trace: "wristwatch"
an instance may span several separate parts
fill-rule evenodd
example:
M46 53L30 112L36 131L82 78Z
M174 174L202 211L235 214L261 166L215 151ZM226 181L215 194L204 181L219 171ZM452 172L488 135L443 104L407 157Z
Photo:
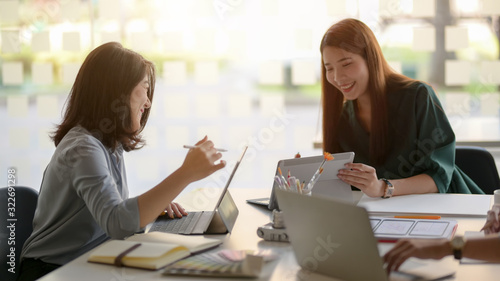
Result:
M386 186L385 185L384 196L383 194L382 198L388 198L392 197L394 191L394 187L392 183L388 180L384 178L380 178L385 182Z
M455 259L460 260L462 257L462 252L466 242L466 239L462 236L455 236L450 242L453 252L453 254Z

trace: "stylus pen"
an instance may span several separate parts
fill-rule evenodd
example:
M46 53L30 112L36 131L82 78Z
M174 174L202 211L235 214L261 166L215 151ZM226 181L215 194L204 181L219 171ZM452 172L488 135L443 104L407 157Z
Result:
M197 146L185 145L184 144L183 148L190 149L194 148ZM222 152L227 152L227 149L215 148L217 151Z

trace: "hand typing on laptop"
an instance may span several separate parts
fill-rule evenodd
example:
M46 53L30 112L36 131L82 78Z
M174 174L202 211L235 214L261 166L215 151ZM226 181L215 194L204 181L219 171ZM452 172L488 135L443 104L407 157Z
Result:
M449 240L445 239L400 239L390 251L385 254L383 258L385 263L387 264L386 269L388 274L392 271L397 271L402 264L410 257L415 257L425 259L440 259L453 253Z
M188 215L188 214L184 208L179 204L175 202L171 202L167 207L160 215L160 216L164 216L166 215L171 218L177 217L180 218L180 217Z
M383 258L386 265L386 272L397 271L404 262L411 257L423 259L440 259L452 255L459 260L463 257L487 261L491 262L500 263L500 240L497 234L491 234L483 237L467 239L460 236L455 236L451 241L446 239L402 239L397 242L392 249L385 254Z
M173 210L166 209L155 221L152 225L149 231L157 231L182 234L197 234L216 233L220 234L224 233L231 232L238 214L238 210L229 192L228 188L248 147L245 147L240 157L236 163L216 204L214 209L198 212L190 212L189 214L179 205L175 203L169 205ZM176 215L179 219L173 219ZM167 214L169 218L165 218Z

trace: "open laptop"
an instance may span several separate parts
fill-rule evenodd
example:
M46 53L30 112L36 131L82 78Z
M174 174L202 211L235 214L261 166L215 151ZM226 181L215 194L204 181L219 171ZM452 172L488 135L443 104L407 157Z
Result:
M333 154L334 159L327 162L323 165L324 170L318 181L314 186L311 193L323 196L332 197L344 201L352 203L353 201L351 187L337 177L338 171L344 168L345 163L352 163L354 158L354 152L345 152ZM278 161L275 175L279 175L279 167L286 178L288 171L294 176L307 184L310 180L324 159L324 155L298 158L285 159ZM273 179L273 185L270 198L247 199L248 203L266 206L271 210L279 209L275 195L275 189L279 189Z
M276 193L280 207L283 212L286 230L298 263L305 271L313 272L344 280L361 280L384 281L389 280L384 268L383 262L367 211L363 208L350 204L329 198L303 195L278 189ZM438 261L434 260L419 260L412 257L401 266L398 273L394 273L398 278L409 275L431 280L440 278L454 274L457 268L458 264L451 256ZM385 244L387 251L391 244Z
M228 188L243 158L248 147L245 147L240 157L236 163L220 196L215 206L214 210L209 211L189 212L188 215L181 218L170 218L167 216L159 216L148 231L156 231L180 234L219 234L231 232L239 212L236 205L229 192Z

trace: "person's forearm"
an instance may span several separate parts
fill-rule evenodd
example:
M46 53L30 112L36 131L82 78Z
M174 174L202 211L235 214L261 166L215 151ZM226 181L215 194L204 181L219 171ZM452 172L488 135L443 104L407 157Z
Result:
M191 183L189 175L184 174L184 170L179 168L155 187L148 191L138 197L138 204L140 216L140 224L141 228L155 220L161 212L165 210L165 208L187 185Z
M393 180L389 179L394 186L394 195L418 194L429 193L434 193L438 192L437 186L434 181L429 175L425 174L418 175L403 179L395 179Z
M484 238L480 238L468 239L464 247L462 255L467 258L478 259L493 262L500 262L500 239L498 234L494 234L488 236Z

